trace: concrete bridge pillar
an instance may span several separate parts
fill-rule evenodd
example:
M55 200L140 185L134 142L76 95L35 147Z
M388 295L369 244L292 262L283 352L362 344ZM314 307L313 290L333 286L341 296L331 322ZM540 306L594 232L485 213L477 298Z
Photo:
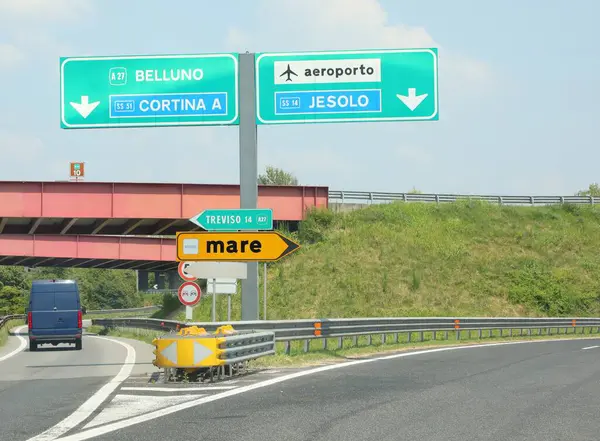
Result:
M149 276L148 271L137 270L137 290L140 291L147 291L149 287Z

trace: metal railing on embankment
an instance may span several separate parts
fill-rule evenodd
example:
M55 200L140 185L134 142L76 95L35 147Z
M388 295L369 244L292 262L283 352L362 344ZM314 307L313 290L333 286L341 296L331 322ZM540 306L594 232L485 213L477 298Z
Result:
M160 310L160 306L148 306L146 307L129 308L121 309L116 309L94 310L88 310L85 315L100 315L104 314L135 313L151 313Z
M462 338L472 338L475 332L478 338L503 337L517 335L537 336L570 333L569 328L575 333L600 333L600 318L566 318L476 317L413 317L409 318L359 318L337 319L251 321L204 323L188 323L169 320L134 318L92 319L92 324L112 328L144 329L166 333L173 332L189 326L197 326L212 332L218 328L228 324L238 331L272 331L275 335L276 342L284 343L285 353L290 353L292 341L303 341L303 352L309 352L312 341L321 340L323 349L327 349L331 339L337 340L337 349L344 347L344 341L351 338L353 346L357 346L360 338L366 338L368 345L374 344L373 336L378 336L377 343L406 343L428 340L448 340L451 332L456 341Z
M161 308L157 306L149 306L147 307L143 307L123 309L116 309L94 310L90 310L86 311L86 315L118 314L121 313L146 313L155 312ZM26 316L25 314L14 314L0 317L0 330L9 322L13 320L25 320Z
M562 204L591 205L600 203L600 197L584 196L521 196L515 195L511 196L493 195L472 195L438 194L401 193L379 192L350 191L329 191L329 203L350 204L381 203L398 201L409 202L444 203L450 203L463 200L484 201L501 205L522 205L537 206Z
M23 320L25 319L25 315L20 314L22 315L9 315L1 317L0 318L0 329L1 329L7 324L11 321L16 320Z

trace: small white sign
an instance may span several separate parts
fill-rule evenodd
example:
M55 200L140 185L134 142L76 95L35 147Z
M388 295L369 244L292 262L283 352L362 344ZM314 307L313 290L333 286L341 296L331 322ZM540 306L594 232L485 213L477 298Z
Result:
M357 59L352 59L288 61L274 61L275 84L328 84L381 82L381 60L378 58L361 58Z
M224 278L243 279L247 279L247 263L243 262L208 262L188 262L191 264L186 267L186 272L198 278L203 279ZM186 238L184 241L184 248L185 246L185 242Z
M199 243L198 239L189 238L183 240L183 254L187 254L192 255L198 254L199 247Z
M216 288L216 294L237 294L237 279L216 279L216 284L213 284L213 279L207 279L207 289L208 293L212 294L214 289Z

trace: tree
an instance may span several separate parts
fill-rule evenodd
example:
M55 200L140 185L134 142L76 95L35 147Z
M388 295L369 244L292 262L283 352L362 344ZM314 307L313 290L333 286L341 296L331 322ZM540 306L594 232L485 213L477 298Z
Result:
M600 196L600 185L597 183L593 183L591 184L590 184L587 190L582 190L577 192L575 196L592 196L596 197Z
M26 297L26 291L13 286L5 286L0 289L0 316L14 314L23 314L25 309Z
M273 185L290 186L294 186L298 185L298 179L294 175L283 170L272 166L267 166L264 174L260 174L258 178L258 184L263 185Z

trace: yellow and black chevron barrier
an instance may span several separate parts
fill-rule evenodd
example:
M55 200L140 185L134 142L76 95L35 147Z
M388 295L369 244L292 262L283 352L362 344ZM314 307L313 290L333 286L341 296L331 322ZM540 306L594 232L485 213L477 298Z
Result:
M153 340L155 359L153 363L156 367L165 368L189 369L224 366L230 365L258 358L275 353L275 336L274 332L237 331L229 325L219 327L213 334L208 333L205 329L194 326L182 328L177 334L168 334Z

